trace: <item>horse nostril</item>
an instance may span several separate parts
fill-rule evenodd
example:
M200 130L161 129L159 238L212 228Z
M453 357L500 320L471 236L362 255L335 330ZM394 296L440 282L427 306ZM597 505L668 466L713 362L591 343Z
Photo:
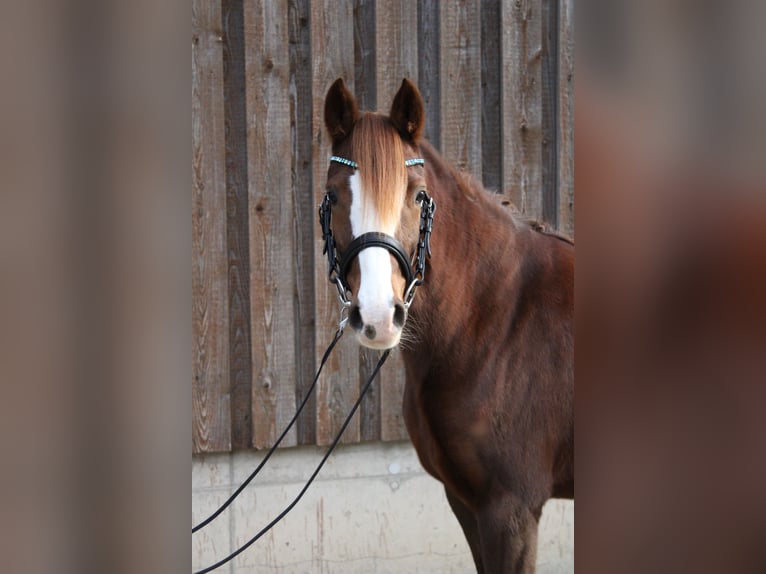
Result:
M394 307L395 307L393 319L393 324L399 328L402 328L406 319L406 312L402 304L397 303Z
M356 305L351 308L349 315L349 324L357 331L361 331L363 326L363 322L361 316L358 305Z
M364 333L367 338L371 340L375 338L376 334L376 330L374 326L372 325L366 325L364 328Z

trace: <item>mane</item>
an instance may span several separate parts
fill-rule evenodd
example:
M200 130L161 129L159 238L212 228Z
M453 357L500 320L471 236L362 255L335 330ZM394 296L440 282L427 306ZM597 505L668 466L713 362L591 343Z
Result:
M534 231L545 235L550 236L574 246L574 240L569 236L551 227L549 223L524 214L519 211L516 205L505 197L501 196L500 204L509 208L514 219L529 227Z
M574 246L574 240L567 235L551 227L548 223L522 213L514 203L505 195L496 191L486 189L481 182L471 174L456 167L444 159L431 143L426 140L421 140L421 146L431 158L440 164L440 168L448 172L454 180L459 191L470 200L475 201L482 195L493 200L506 209L517 227L527 227L536 232L553 237Z
M393 225L398 221L403 202L402 190L407 187L407 174L403 149L400 137L388 118L375 113L364 113L354 126L352 141L352 156L358 165L358 170L363 190L372 195L372 203L384 223Z

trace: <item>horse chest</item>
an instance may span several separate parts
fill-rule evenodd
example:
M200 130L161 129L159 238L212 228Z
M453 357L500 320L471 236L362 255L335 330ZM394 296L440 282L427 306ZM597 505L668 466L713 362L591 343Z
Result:
M445 484L449 490L462 493L481 492L487 481L488 477L484 461L483 445L489 442L491 430L489 419L479 406L471 406L470 402L447 400L439 390L424 391L424 381L413 382L408 378L403 401L405 423L421 463L427 472Z

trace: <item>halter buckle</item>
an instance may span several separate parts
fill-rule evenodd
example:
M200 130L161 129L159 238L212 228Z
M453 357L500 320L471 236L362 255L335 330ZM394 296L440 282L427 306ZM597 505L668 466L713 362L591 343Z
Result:
M339 331L343 331L348 323L349 319L350 302L347 304L342 302L340 310L340 317L338 327Z

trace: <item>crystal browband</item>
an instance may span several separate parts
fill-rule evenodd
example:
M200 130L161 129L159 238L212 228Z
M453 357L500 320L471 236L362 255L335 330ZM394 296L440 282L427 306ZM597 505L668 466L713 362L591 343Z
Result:
M331 156L329 161L346 165L354 169L358 169L358 164L351 160L338 156ZM417 165L424 165L425 161L421 158L415 158L409 159L404 161L405 167Z

